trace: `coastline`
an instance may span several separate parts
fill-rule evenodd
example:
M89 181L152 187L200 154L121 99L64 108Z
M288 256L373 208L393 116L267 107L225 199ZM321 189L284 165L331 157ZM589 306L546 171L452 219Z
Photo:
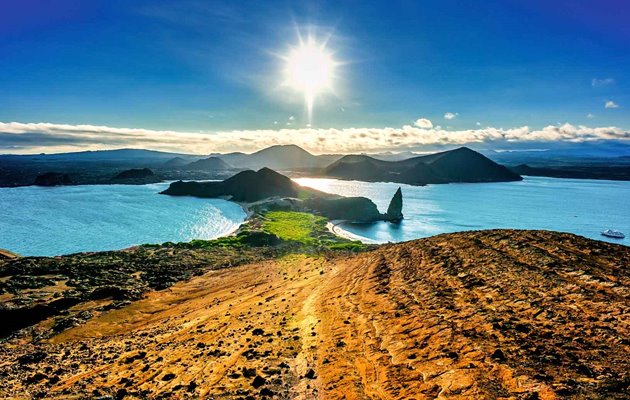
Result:
M339 225L345 222L350 222L343 220L332 220L327 223L327 227L330 232L335 235L341 238L353 241L359 241L365 244L380 244L379 242L354 234L339 227Z

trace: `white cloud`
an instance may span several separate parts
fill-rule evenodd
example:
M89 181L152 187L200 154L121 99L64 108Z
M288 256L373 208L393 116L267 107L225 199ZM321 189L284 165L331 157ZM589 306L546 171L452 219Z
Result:
M295 119L296 118L292 115L290 116L289 116L288 120L290 121L294 121Z
M428 119L424 118L420 118L415 121L414 124L416 127L424 129L429 129L433 128L433 126L432 122Z
M605 108L608 109L615 109L621 107L613 101L611 100L609 100L605 102Z
M593 78L591 84L592 82L592 87L600 87L614 84L615 82L616 81L612 78L602 78L604 79Z
M476 122L476 126L481 126L481 123L480 122Z
M595 117L595 115L591 113L589 113L585 116L590 119L596 118Z
M630 140L630 132L616 127L598 127L576 126L566 123L562 125L551 125L535 131L526 126L508 129L490 127L461 130L445 130L440 127L425 129L409 125L393 128L295 128L221 131L205 133L182 132L86 125L70 125L46 123L0 123L0 152L25 153L56 152L124 148L143 148L166 151L206 154L215 152L254 151L276 144L295 144L314 153L345 153L412 150L431 145L464 145L470 143L547 142L559 141L580 142L607 139Z
M444 119L449 120L455 119L458 114L459 113L446 112L444 115Z

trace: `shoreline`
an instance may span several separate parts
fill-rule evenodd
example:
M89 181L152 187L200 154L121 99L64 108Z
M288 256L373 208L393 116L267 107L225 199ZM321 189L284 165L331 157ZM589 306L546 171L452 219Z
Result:
M341 238L353 241L359 241L365 244L381 244L381 243L352 233L339 227L339 225L343 223L349 221L341 220L332 220L327 222L326 226L331 233Z

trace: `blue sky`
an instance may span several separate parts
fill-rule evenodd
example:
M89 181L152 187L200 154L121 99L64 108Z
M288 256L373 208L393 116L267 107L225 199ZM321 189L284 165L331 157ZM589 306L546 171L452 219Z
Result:
M297 40L296 30L313 33L319 40L329 36L328 48L342 65L337 68L334 93L316 100L312 128L371 128L402 127L424 117L442 129L462 130L488 126L505 129L527 126L532 130L565 123L595 127L616 127L625 132L630 126L630 3L621 0L577 1L504 0L500 1L325 1L311 2L265 1L221 2L192 0L172 1L133 1L5 0L0 3L0 122L103 125L108 127L191 132L279 129L307 127L302 96L277 90L282 77L282 56Z

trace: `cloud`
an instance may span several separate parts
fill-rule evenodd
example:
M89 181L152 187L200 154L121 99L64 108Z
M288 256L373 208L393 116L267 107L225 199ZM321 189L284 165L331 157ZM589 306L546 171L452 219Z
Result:
M314 153L343 153L418 150L434 145L463 145L475 143L500 144L518 142L554 142L558 141L579 142L610 139L630 141L630 132L616 127L598 127L576 126L571 124L551 125L534 131L527 126L506 129L489 127L463 130L445 130L439 127L427 129L409 125L396 128L294 128L222 131L199 133L126 128L116 128L104 126L39 123L0 122L0 152L22 153L59 152L124 148L143 148L155 150L204 154L238 151L252 152L268 146L280 144L295 144Z
M611 100L609 100L605 102L605 108L608 109L615 109L621 107L613 101Z
M585 116L590 119L596 118L595 117L595 115L591 113L589 113Z
M449 120L455 119L458 114L459 113L446 112L444 115L444 119Z
M433 128L433 126L432 122L428 119L424 118L420 118L415 121L414 124L416 127L424 129L429 129Z
M592 85L592 87L599 87L611 85L615 83L615 80L612 78L602 78L604 79L593 78L591 83Z

